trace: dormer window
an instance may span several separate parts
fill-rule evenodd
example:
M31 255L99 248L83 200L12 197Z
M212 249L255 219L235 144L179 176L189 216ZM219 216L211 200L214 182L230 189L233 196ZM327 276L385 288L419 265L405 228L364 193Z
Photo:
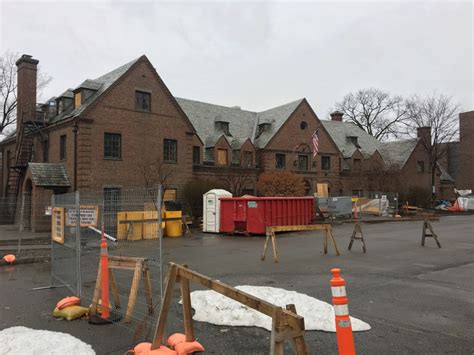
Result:
M221 131L222 132L226 135L229 136L231 135L229 129L229 122L223 121L216 121L215 123L217 130Z
M347 140L353 144L357 147L360 148L360 145L358 143L358 137L356 136L349 136L348 135Z
M258 126L258 132L257 137L261 135L261 134L269 129L271 125L270 123L260 123Z
M78 91L74 93L74 107L77 108L82 104L82 95L81 91Z

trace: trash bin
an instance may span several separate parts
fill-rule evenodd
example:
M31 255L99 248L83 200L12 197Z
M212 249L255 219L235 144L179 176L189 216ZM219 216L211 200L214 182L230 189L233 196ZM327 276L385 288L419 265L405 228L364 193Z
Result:
M164 211L165 219L174 218L178 218L175 220L167 220L165 226L165 235L169 237L181 237L182 235L182 211Z

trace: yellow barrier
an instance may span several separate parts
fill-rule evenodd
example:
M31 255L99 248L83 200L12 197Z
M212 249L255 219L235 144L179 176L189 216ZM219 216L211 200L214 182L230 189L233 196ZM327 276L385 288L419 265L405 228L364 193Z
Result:
M145 239L143 240L157 239L157 222L150 222L151 219L157 220L158 216L156 211L131 211L127 212L117 212L117 240L126 240L135 241ZM167 226L163 220L162 225L162 229L165 230ZM132 222L124 223L124 221L138 221L136 222ZM163 219L166 213L163 210ZM146 222L139 222L145 220ZM130 233L130 229L132 229Z
M166 221L165 235L169 237L181 237L182 235L182 211L164 211L165 218L180 218L177 220Z

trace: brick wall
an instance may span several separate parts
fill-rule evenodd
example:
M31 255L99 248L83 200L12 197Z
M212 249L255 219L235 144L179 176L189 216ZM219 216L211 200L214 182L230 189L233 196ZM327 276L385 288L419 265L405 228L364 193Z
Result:
M458 189L474 189L474 111L460 113L459 117L460 131L459 160L459 175L456 181Z

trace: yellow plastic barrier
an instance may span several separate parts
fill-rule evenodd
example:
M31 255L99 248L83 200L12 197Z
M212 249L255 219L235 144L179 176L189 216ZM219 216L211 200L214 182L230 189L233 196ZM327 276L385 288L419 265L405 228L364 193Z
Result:
M121 221L127 220L127 212L118 212L117 215L117 240L125 240L127 237L127 228L128 228L127 224L121 223Z
M171 218L180 218L176 220L167 221L165 230L166 236L171 237L181 237L182 235L182 211L165 211L164 214L166 219Z

